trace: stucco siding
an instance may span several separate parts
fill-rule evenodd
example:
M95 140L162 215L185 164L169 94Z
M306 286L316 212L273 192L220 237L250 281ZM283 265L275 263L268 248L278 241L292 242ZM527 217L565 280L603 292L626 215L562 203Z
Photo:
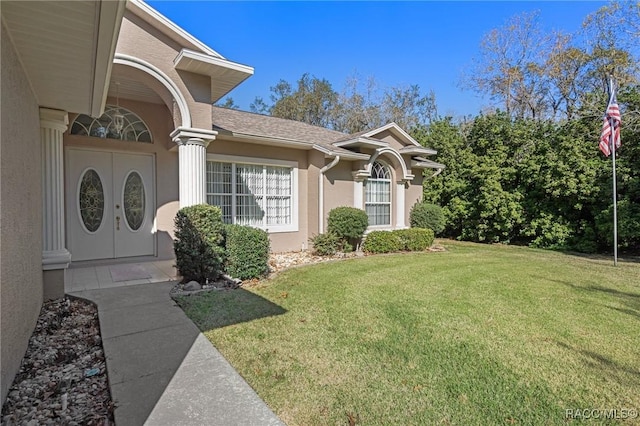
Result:
M194 74L189 72L179 71L174 68L173 61L181 50L181 46L159 31L127 10L123 20L117 46L116 52L136 57L146 61L157 67L175 83L186 98L192 119L192 128L212 129L211 107L210 105L211 83L208 77Z
M334 208L343 206L354 207L354 185L352 173L352 167L351 162L345 161L341 161L336 165L325 173L324 194L324 212L323 217L325 230L326 230L328 214ZM363 206L356 206L363 209Z
M416 169L411 171L414 173L415 177L410 183L409 187L407 190L405 198L405 222L406 226L410 226L409 217L411 209L415 204L423 200L423 188L422 183L423 181L422 170Z
M42 274L42 188L39 119L39 111L37 102L5 28L2 23L1 44L1 87L0 202L0 235L1 341L1 396L4 401L25 352L42 304L43 293Z
M399 150L407 145L402 142L389 130L385 130L375 136L376 138L389 143L390 147L394 148L395 150Z

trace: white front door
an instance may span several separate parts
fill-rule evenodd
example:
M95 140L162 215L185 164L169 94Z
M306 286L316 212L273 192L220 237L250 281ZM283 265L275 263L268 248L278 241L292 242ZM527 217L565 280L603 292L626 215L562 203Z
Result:
M73 261L149 255L153 255L155 247L154 222L155 211L154 160L152 155L116 153L77 149L69 149L66 154L66 193L68 244Z

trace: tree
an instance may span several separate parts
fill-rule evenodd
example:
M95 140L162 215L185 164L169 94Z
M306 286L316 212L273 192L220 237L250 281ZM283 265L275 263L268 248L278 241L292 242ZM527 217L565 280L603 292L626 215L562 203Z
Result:
M501 28L492 30L483 38L480 48L480 56L475 61L470 73L465 79L464 85L482 94L487 94L494 100L502 103L508 115L516 117L543 117L547 109L546 100L547 88L542 77L545 72L545 56L549 51L550 38L541 32L538 22L539 13L524 13L513 17Z
M337 94L333 89L330 83L325 79L319 79L306 73L297 81L297 86L295 92L289 83L282 80L275 86L271 87L271 99L273 104L269 109L270 114L277 117L299 121L318 126L327 127L331 124L331 112L335 106L337 99Z
M271 87L271 106L258 96L250 106L251 111L299 121L314 125L325 127L350 134L372 129L393 122L408 130L423 124L427 124L438 116L434 91L424 96L417 85L391 87L380 90L374 78L370 78L363 84L357 76L348 77L342 93L338 94L327 80L314 77L304 73L294 86L284 80L280 80L276 85Z
M235 102L232 97L227 97L223 100L225 101L220 101L215 104L216 106L229 109L240 109L240 108Z

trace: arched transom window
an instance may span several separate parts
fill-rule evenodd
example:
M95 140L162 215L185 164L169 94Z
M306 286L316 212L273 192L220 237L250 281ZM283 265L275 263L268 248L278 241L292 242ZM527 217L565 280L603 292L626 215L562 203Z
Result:
M369 226L391 225L391 172L389 167L379 162L373 162L371 170L371 174L365 184L365 210L369 219Z
M152 143L152 136L147 125L134 113L121 107L117 107L112 105L107 105L104 114L98 118L94 118L83 114L78 115L72 124L70 134L75 135L81 135L130 141L148 143Z

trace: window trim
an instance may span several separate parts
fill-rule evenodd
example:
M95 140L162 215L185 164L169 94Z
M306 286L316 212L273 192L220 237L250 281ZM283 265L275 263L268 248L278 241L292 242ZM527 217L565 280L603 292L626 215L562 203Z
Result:
M270 225L258 226L258 228L263 229L269 233L295 232L299 232L299 211L298 206L299 202L298 191L298 170L299 172L298 162L294 161L275 159L229 155L207 154L207 161L223 163L240 164L257 165L265 167L271 166L280 167L287 167L291 169L292 173L291 202L291 223L283 225ZM232 178L235 182L235 176L232 171ZM206 192L207 197L213 193ZM232 192L232 200L234 200L234 192ZM235 201L231 203L235 206ZM234 166L231 170L235 170ZM232 211L232 215L236 213Z
M390 165L383 161L376 160L371 163L370 176L365 179L363 183L363 206L366 213L367 209L367 205L389 205L389 222L385 224L372 225L368 225L367 230L372 230L389 229L393 227L393 209L394 211L393 203L394 195L393 191L394 187L393 170ZM389 175L389 179L383 179L375 178L376 181L389 182L389 202L381 202L375 203L367 202L367 192L369 187L368 184L371 179L372 181L371 173L376 162L377 163L384 167Z

